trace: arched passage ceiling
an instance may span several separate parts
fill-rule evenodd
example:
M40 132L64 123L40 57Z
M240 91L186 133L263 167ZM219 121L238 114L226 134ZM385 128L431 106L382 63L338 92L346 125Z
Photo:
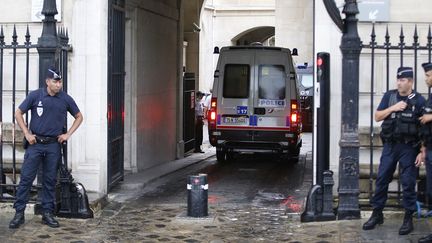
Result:
M247 30L241 33L232 39L232 42L237 44L238 45L247 45L254 42L263 42L271 37L275 35L275 27L269 26L264 26L262 27L258 27Z

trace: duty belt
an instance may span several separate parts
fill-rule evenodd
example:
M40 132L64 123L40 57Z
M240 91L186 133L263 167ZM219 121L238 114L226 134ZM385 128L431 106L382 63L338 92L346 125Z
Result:
M43 144L47 144L54 143L58 141L57 137L48 137L44 136L36 135L36 139L37 143Z

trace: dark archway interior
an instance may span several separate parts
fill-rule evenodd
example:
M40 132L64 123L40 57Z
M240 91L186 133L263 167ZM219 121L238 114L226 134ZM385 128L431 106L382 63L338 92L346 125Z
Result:
M259 27L247 30L234 37L232 41L237 45L248 45L251 43L256 42L260 42L262 43L270 38L275 35L275 27L269 26L265 26L263 27Z

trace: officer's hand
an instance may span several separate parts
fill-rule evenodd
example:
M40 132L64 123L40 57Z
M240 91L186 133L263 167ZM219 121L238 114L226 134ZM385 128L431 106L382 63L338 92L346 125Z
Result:
M419 118L420 123L423 124L427 123L432 121L432 114L425 114Z
M61 143L66 142L70 136L70 134L69 136L66 132L65 134L62 134L58 136L58 142Z
M419 167L424 164L425 158L425 153L421 152L417 155L415 162L415 166L418 167Z
M26 134L25 135L26 140L30 143L28 144L36 144L37 140L36 142L36 136L30 133L28 133Z
M404 101L399 101L399 102L393 105L392 108L393 108L393 112L396 112L405 110L407 106L407 103Z

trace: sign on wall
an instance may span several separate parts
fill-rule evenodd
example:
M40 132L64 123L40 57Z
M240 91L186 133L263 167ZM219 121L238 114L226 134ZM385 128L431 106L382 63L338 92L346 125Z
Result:
M362 1L358 1L358 6L359 12L360 12L358 16L359 21L376 22L385 22L389 21L389 0L364 0Z
M32 22L41 22L44 17L45 16L41 13L43 6L43 4L44 0L32 0L31 18ZM59 14L55 15L55 19L58 21L61 21L62 13L61 8L62 10L61 5L62 1L60 0L56 0L56 5L58 13Z

